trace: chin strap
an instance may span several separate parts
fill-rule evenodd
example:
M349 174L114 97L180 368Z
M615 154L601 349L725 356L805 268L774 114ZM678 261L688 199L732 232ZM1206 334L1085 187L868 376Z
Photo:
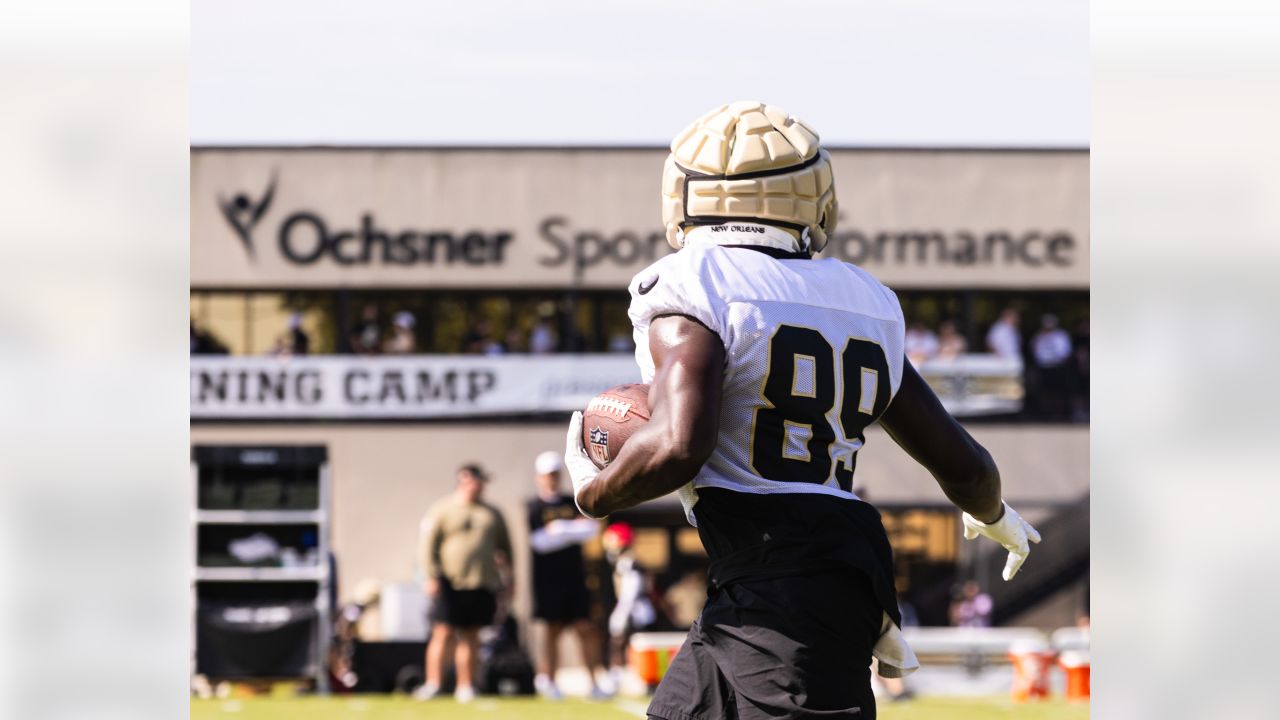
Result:
M777 227L755 223L735 222L730 221L717 225L697 226L681 232L682 247L698 245L750 245L774 248L788 252L809 252L809 231L807 227L802 233L802 239L798 240L787 231Z

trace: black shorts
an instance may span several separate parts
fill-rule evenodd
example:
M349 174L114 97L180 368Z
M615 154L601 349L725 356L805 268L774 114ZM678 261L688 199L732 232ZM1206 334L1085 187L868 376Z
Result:
M534 587L533 614L535 618L554 623L567 623L588 619L590 610L590 599L588 590L582 582L563 584L545 582L539 583L535 580Z
M866 503L817 494L748 495L720 489L701 489L694 510L700 535L712 561L708 575L710 591L706 607L659 685L649 708L649 715L666 720L696 720L834 717L874 718L876 710L870 683L871 651L878 640L885 612L898 623L891 550L878 512Z
M486 589L456 590L447 579L441 577L439 594L432 603L430 614L431 620L459 628L476 628L488 626L493 623L496 612L496 594Z
M656 691L648 710L649 716L666 720L775 720L779 718L874 718L876 711L870 681L871 651L879 637L883 611L866 575L854 569L837 569L818 574L740 582L715 590Z

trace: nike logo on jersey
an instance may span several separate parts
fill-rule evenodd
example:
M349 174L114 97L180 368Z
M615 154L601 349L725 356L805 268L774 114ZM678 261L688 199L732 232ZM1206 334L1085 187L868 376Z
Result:
M656 285L659 279L659 275L655 273L648 282L642 281L638 286L638 293L642 295L646 294L652 290Z

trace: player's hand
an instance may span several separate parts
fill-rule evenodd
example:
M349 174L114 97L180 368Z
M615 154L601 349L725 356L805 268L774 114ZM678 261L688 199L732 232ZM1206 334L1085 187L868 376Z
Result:
M595 479L599 471L587 455L582 443L582 436L583 416L582 412L573 412L566 437L565 462L565 468L570 477L574 490L575 503L582 514L590 518L596 517L585 510L580 499L582 490Z
M435 599L439 594L439 580L436 578L428 578L424 584L424 589L428 597Z
M1041 535L1014 510L1002 501L1003 513L998 520L990 524L983 523L966 512L962 516L965 540L972 540L980 535L988 537L1003 546L1009 553L1002 575L1004 581L1009 581L1015 576L1030 552L1029 542L1040 543Z

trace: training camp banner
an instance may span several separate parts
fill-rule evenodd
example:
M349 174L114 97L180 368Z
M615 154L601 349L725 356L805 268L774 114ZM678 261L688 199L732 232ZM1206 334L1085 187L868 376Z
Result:
M196 421L423 419L514 416L582 410L593 396L617 385L639 382L639 372L631 354L546 355L519 355L496 357L437 355L394 357L323 356L292 358L228 356L192 356L190 382L191 420ZM958 417L1015 413L1023 408L1022 364L985 355L967 355L951 360L925 362L919 369L949 412Z
M580 355L483 357L459 355L387 357L326 356L289 358L212 356L191 358L191 420L307 419L312 420L382 419L420 419L567 412L582 409L595 394L618 385L639 381L639 371L631 354L590 354Z

